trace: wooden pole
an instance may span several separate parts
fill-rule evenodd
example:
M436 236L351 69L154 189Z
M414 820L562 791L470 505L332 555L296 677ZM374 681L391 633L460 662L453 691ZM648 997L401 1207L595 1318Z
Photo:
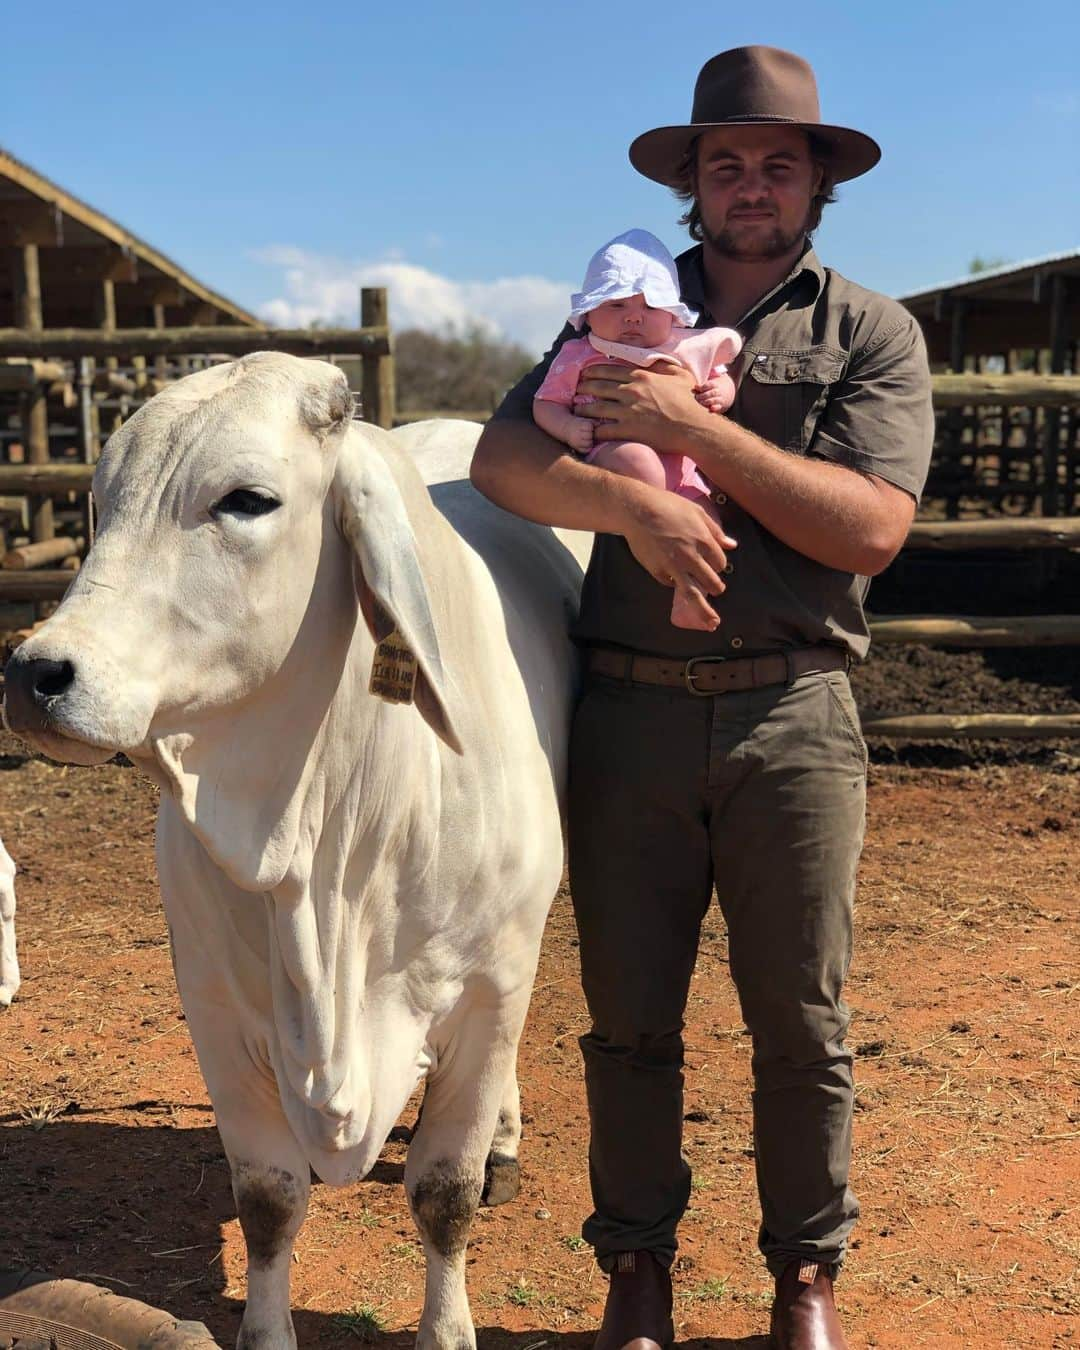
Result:
M51 563L59 562L77 554L84 541L64 536L17 547L6 552L0 562L0 566L6 570L27 570L44 567Z
M1043 549L1080 548L1080 517L1065 517L1049 518L1028 517L1024 518L1000 518L972 521L948 521L944 522L916 521L909 532L903 548L941 551L955 551L977 549Z
M967 406L1059 406L1080 408L1080 376L1059 374L1045 375L1023 372L997 375L959 374L937 374L932 377L933 402L936 408L953 408Z
M902 644L923 643L936 646L967 648L1053 646L1080 644L1080 615L1062 615L1008 616L910 616L872 620L869 624L872 642L880 644Z
M0 330L0 356L98 357L132 355L215 353L240 356L260 350L276 350L304 356L329 356L334 354L383 355L390 353L390 336L388 328L279 330L236 326L230 327L194 327L123 329L109 335L95 328L28 331L26 327Z
M56 463L43 465L0 465L0 495L12 495L21 493L38 494L45 496L66 496L70 491L83 492L89 491L95 467L91 464Z
M93 386L95 375L95 361L88 356L79 359L79 380L80 418L83 464L91 475L100 453L100 429L98 411L93 398ZM85 536L89 545L93 544L96 525L95 513L92 495L87 491L84 507Z
M954 375L963 375L965 368L965 346L967 307L965 300L953 298L950 319L950 369ZM952 408L945 414L944 422L946 455L955 465L960 460L963 446L963 415L959 408ZM958 517L960 508L959 495L950 488L945 503L946 514L951 520ZM948 477L951 484L955 476L951 471Z
M116 329L115 284L110 278L100 280L96 294L95 314L102 332L107 335L113 335ZM99 378L105 380L110 375L118 377L119 359L115 356L105 357L104 370ZM109 431L115 431L120 425L122 420L117 412L109 425ZM100 423L100 411L95 405L95 411Z
M393 357L388 343L387 352L378 354L364 355L362 377L362 407L364 419L388 430L394 426L395 396L395 378ZM365 288L361 290L361 327L384 329L389 333L388 292L386 288Z
M98 321L101 331L108 334L115 333L116 326L115 285L111 278L100 281L96 295L95 316ZM115 365L107 368L115 369Z
M39 360L30 361L13 361L0 363L0 391L32 392L38 383L52 384L66 380L66 366L61 362Z
M155 358L154 372L156 380L167 381L170 377L168 358L159 353ZM153 327L157 330L163 330L167 327L166 312L164 304L154 304L152 309Z
M43 331L43 313L38 250L37 244L25 244L14 248L13 281L16 319L20 326L33 334ZM38 383L23 396L23 423L28 463L40 465L49 462L48 421L46 391L43 384ZM31 538L36 541L51 539L55 532L52 502L48 498L35 496L29 502Z
M963 374L965 369L965 346L967 307L967 302L962 299L954 299L952 303L950 327L950 370L955 374Z
M0 570L0 603L12 601L57 601L61 599L70 585L75 575L72 571L61 569L22 572Z
M1080 714L1036 715L1008 714L979 714L970 716L934 715L895 716L867 719L862 722L863 736L905 739L948 739L965 738L1024 739L1050 739L1080 736Z
M1060 433L1062 420L1057 409L1046 408L1044 412L1044 441L1042 459L1043 478L1042 491L1042 511L1045 516L1055 516L1059 509L1059 491L1058 474L1060 450ZM1067 277L1063 274L1055 272L1050 281L1049 367L1051 375L1061 375L1065 370Z

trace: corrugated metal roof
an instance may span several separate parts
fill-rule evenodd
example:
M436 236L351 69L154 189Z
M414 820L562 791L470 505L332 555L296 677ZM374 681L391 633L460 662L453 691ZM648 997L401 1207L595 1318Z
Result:
M999 267L969 274L959 278L900 296L899 301L903 303L930 298L942 293L974 287L979 288L986 283L1006 278L1018 277L1025 272L1035 273L1065 262L1074 262L1080 267L1080 248L1051 254L1023 262L1006 264Z
M0 185L6 179L23 192L40 199L95 233L135 255L163 274L171 278L194 296L211 304L230 317L246 325L259 326L259 320L236 304L196 280L170 259L101 212L78 199L34 169L0 147Z

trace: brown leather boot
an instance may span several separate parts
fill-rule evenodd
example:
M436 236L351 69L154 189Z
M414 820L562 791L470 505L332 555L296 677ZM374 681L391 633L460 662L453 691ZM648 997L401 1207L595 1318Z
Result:
M834 1303L832 1277L828 1267L809 1261L793 1261L776 1281L776 1291L772 1312L770 1344L773 1350L849 1350Z
M672 1313L672 1287L669 1270L648 1251L619 1253L609 1280L609 1286L601 1328L594 1343L594 1350L662 1350L674 1340Z

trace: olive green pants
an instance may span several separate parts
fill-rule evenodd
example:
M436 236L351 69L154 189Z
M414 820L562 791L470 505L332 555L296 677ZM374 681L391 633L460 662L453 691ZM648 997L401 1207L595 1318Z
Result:
M846 673L840 671L802 676L792 683L709 697L593 676L576 714L571 745L569 820L570 878L579 933L583 983L593 1027L581 1040L591 1124L590 1173L595 1210L582 1229L606 1270L620 1251L648 1250L669 1264L676 1250L676 1229L690 1195L690 1170L681 1152L683 1113L683 1018L704 915L715 887L728 930L730 968L752 1044L754 1143L762 1221L758 1243L774 1275L795 1258L838 1264L859 1209L848 1185L852 1104L851 1058L843 1044L849 1016L840 994L850 959L855 874L864 830L866 754Z

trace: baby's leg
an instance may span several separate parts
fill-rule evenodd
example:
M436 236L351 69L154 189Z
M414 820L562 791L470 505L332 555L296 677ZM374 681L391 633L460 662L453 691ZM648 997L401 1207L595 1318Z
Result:
M596 444L589 458L591 462L611 471L642 481L662 489L668 487L668 480L662 456L645 444L627 441L605 441Z
M709 498L707 486L695 466L681 455L657 452L645 444L625 441L600 442L589 456L590 462L612 471L631 477L696 501L716 520L717 514ZM689 590L685 578L675 578L671 622L676 627L711 632L719 625L719 617L703 595Z

